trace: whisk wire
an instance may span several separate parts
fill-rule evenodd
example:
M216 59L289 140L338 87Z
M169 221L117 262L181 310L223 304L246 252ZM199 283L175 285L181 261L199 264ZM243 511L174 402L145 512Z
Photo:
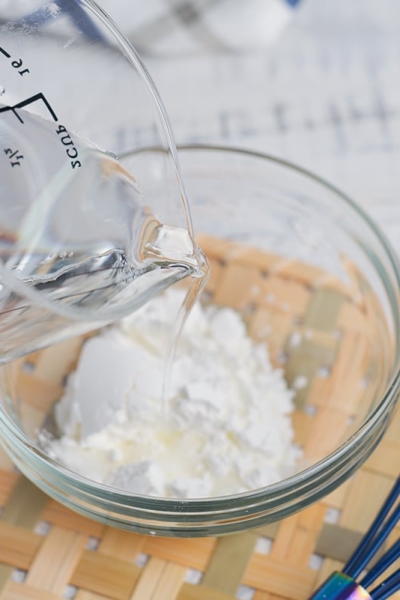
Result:
M400 589L400 568L396 570L377 585L372 591L366 589L390 568L400 557L400 543L399 539L382 555L372 567L368 566L371 560L393 530L400 518L400 477L399 477L366 534L341 572L336 571L315 591L309 600L385 600ZM368 570L359 583L355 578L366 569Z
M397 569L393 574L389 576L386 580L370 591L370 595L373 600L384 600L394 593L399 590L400 584L400 569Z
M363 571L371 558L381 546L388 536L396 524L400 517L400 505L395 509L393 513L385 523L385 521L400 494L400 476L397 480L390 493L367 532L354 552L352 556L343 569L342 572L350 577L355 578Z
M360 584L365 588L371 585L380 575L384 573L389 566L400 556L400 538L378 561L362 579L361 578Z

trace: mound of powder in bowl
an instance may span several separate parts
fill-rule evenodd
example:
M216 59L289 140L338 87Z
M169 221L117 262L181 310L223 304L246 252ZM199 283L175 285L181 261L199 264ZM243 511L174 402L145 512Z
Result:
M266 345L254 343L248 336L242 318L232 309L195 305L183 329L170 376L167 400L162 400L166 350L177 311L183 298L183 291L171 290L152 301L117 325L110 326L85 342L76 371L69 376L64 396L55 407L55 417L60 433L59 439L45 439L45 449L50 456L71 470L95 481L134 493L162 497L211 497L238 493L262 487L281 479L294 471L299 452L294 444L290 413L293 409L292 396L281 371L271 367Z

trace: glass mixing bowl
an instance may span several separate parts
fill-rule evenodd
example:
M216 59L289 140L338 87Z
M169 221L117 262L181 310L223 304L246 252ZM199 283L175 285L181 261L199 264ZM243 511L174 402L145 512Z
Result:
M50 427L52 406L60 397L67 374L74 369L82 340L72 340L3 366L0 373L1 404L0 431L1 441L19 469L45 492L74 510L106 523L144 533L185 537L223 534L279 520L325 496L347 479L368 457L383 436L399 396L399 264L380 230L354 203L329 184L297 167L265 155L217 147L186 147L179 150L183 176L199 243L210 259L212 273L202 300L231 306L242 314L251 336L261 343L268 342L272 364L283 369L287 382L295 392L295 409L292 416L296 442L303 452L296 473L264 488L227 497L179 500L136 495L98 484L70 471L47 456L37 441L37 429ZM133 174L138 156L134 154L124 158Z

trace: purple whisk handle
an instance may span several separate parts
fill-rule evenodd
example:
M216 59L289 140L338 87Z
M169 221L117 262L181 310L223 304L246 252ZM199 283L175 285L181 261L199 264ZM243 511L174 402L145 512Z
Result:
M309 600L371 600L370 594L359 584L352 578L340 572L334 572L316 591L310 598Z

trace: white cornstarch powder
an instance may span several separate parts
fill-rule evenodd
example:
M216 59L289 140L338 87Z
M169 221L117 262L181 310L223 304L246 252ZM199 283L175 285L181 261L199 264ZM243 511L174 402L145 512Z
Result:
M287 387L281 371L271 368L266 345L257 345L248 337L244 323L236 312L228 308L194 306L182 333L173 365L167 401L163 405L162 393L166 351L183 293L178 290L169 290L117 325L110 326L85 342L76 371L68 379L65 394L56 407L55 416L62 437L46 441L46 451L56 460L85 477L127 491L162 497L209 497L242 492L261 487L283 478L294 470L299 451L293 443L293 432L290 414L293 409L292 393Z

